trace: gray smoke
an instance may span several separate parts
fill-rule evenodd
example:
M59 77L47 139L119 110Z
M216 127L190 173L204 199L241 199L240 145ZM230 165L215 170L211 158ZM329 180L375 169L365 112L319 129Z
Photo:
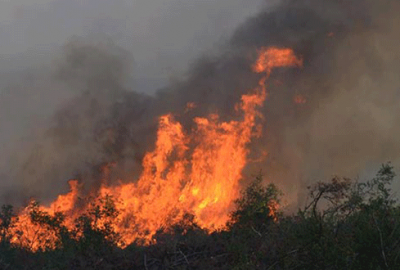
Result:
M101 109L122 97L121 91L153 93L158 88L181 75L190 59L220 43L228 37L236 26L257 10L263 0L222 0L215 2L168 0L137 1L123 0L108 1L104 0L71 1L59 0L17 0L0 2L0 189L4 195L0 200L18 203L32 195L45 199L67 190L66 180L83 171L90 171L74 164L82 163L88 169L100 160L108 159L96 154L103 148L94 142L87 145L82 142L84 137L88 142L92 136L85 133L93 130L81 122L82 131L77 136L72 129L78 129L74 122L67 124L69 118L77 117L84 118L80 110L91 111L82 105L86 100L78 98L83 93L93 93L87 99L101 107L98 117L94 110L88 114L96 119L86 119L89 124L101 130L99 122L110 108ZM83 63L76 62L68 52L77 52L77 55L92 54L91 61ZM117 71L112 70L110 75L104 74L108 71L98 65L109 65L123 70ZM110 84L95 90L96 85L100 85L110 78ZM125 99L134 100L136 95L125 94ZM74 35L83 36L85 39L69 38ZM94 61L96 52L104 55ZM64 135L57 139L56 135L64 131ZM111 89L114 83L114 88L108 95L106 88ZM71 112L67 110L69 106L77 110ZM151 130L145 135L152 138ZM62 146L65 140L71 144ZM100 97L93 98L95 91ZM84 145L79 153L79 144ZM112 113L105 118L113 118ZM124 105L131 106L128 100ZM64 49L59 48L66 42ZM64 124L66 128L57 128ZM74 134L68 140L68 134ZM119 92L114 97L113 91ZM63 113L70 116L63 117Z
M205 116L212 112L218 112L224 120L239 117L234 107L241 95L256 86L259 76L249 69L256 56L257 49L263 46L291 47L304 58L304 69L279 69L274 71L268 83L269 97L264 106L263 136L252 143L251 160L257 160L265 149L269 155L261 162L250 163L245 172L245 178L249 179L261 169L267 180L277 183L284 191L289 204L301 204L306 185L316 180L325 180L334 174L352 177L369 175L379 168L380 163L388 161L400 165L398 140L400 133L397 123L400 117L400 80L398 74L400 70L400 19L398 15L400 5L395 1L363 1L359 0L343 1L291 0L268 6L257 15L249 19L235 31L230 40L218 49L193 62L187 74L152 95L141 94L140 89L129 89L126 83L132 61L130 54L110 41L76 38L67 43L53 70L53 80L67 88L75 89L79 94L58 109L45 133L24 149L27 155L14 165L18 167L17 173L9 174L16 182L13 191L23 190L21 196L38 195L45 200L64 190L66 179L77 177L89 186L99 182L101 167L110 162L116 162L105 182L120 178L132 182L140 172L140 162L145 152L151 150L154 144L158 116L171 111L190 131L193 116ZM302 95L308 101L304 104L296 104L293 100L296 95ZM187 113L183 113L188 102L194 102L198 106Z

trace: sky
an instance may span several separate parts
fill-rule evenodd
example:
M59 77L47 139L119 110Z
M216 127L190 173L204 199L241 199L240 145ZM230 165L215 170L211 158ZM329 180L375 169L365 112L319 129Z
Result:
M221 0L215 1L172 0L26 0L6 1L2 0L0 4L0 59L23 55L28 60L20 61L22 65L42 59L53 50L64 43L72 36L107 35L120 45L132 53L135 60L135 76L144 81L148 78L159 80L181 75L192 58L218 45L230 36L235 27L254 14L265 2L261 0ZM13 62L12 66L18 65Z

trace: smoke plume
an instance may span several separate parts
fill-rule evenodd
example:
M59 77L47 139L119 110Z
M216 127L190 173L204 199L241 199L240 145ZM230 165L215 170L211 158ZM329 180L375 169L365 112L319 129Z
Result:
M25 154L12 164L13 168L6 177L14 180L13 184L4 188L4 200L10 200L9 194L21 194L17 197L37 196L43 200L52 199L58 193L65 191L67 179L78 178L88 187L99 184L100 174L106 165L109 171L105 181L134 181L140 173L143 154L153 148L158 116L171 111L189 131L193 124L192 118L218 112L223 120L239 117L234 108L240 96L256 86L260 76L251 72L251 66L260 47L274 46L291 48L304 59L304 68L275 70L268 82L269 97L263 109L262 136L252 142L248 165L244 173L245 181L261 170L267 181L276 183L287 195L288 203L298 205L302 202L304 187L315 180L325 180L335 174L352 177L368 175L376 170L380 163L388 161L400 166L400 129L397 124L400 119L400 108L398 104L400 96L400 50L398 46L400 39L400 5L395 1L288 0L269 5L239 27L228 42L217 51L204 56L193 62L185 77L170 84L153 95L144 94L138 89L129 89L125 83L134 57L111 41L74 38L68 42L54 64L52 80L78 94L58 109L45 131L35 137L35 141L21 149ZM187 103L195 104L194 108L187 110Z

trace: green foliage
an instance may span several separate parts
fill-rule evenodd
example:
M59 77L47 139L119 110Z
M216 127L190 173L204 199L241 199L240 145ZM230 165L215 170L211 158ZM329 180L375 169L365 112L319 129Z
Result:
M16 258L15 252L11 246L10 241L12 236L10 231L13 226L12 222L13 214L13 207L10 205L2 205L0 213L0 269L8 267L13 264Z
M155 243L148 246L140 245L139 241L123 249L117 247L122 240L112 227L118 216L114 199L108 196L92 203L90 209L76 220L74 230L67 230L64 225L65 216L61 213L50 215L40 210L38 203L32 202L29 207L30 218L34 224L38 224L48 233L53 233L59 240L55 247L47 248L34 253L16 246L10 245L11 233L13 226L13 212L11 206L4 206L0 213L0 231L1 235L0 256L0 268L15 269L400 269L400 208L390 189L395 176L393 168L390 164L384 164L375 177L368 181L360 182L345 178L335 177L328 182L318 182L309 188L309 201L305 208L292 215L285 215L274 208L279 202L282 194L273 184L263 185L261 176L257 177L243 192L241 197L236 201L236 209L232 212L230 221L225 229L211 234L197 225L194 215L188 214L180 221L168 228L161 228L154 237Z
M116 208L114 199L110 196L106 195L105 197L96 202L92 202L91 205L86 214L84 214L76 220L76 229L73 233L75 235L79 235L81 239L80 243L83 245L83 249L89 248L87 246L92 246L94 248L100 245L110 245L108 246L116 245L121 242L120 236L113 230L113 222L115 222L118 215L118 212Z
M275 204L279 204L281 193L274 184L270 184L265 187L262 184L262 175L256 177L254 181L242 192L242 196L236 201L236 210L231 215L231 219L230 226L243 227L251 227L255 229L262 229L274 220L279 214L274 207Z
M1 207L0 218L0 237L2 244L9 242L10 234L10 230L12 227L13 207L10 205L4 205Z

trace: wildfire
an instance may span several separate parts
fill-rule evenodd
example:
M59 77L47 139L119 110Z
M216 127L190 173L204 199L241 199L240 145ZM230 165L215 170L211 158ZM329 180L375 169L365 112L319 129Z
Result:
M13 228L19 237L12 238L12 242L35 250L46 247L53 248L57 240L55 235L49 233L36 222L32 221L32 208L38 217L57 216L58 211L64 213L62 222L68 230L74 230L77 218L97 205L95 203L108 196L114 199L115 215L111 227L123 238L120 245L123 247L140 238L145 243L151 243L153 235L161 228L167 228L179 221L188 213L193 215L197 224L203 228L211 231L224 227L229 218L229 214L232 210L234 200L238 198L240 191L239 181L242 177L242 171L248 161L247 156L249 151L247 147L252 138L256 135L256 120L259 115L258 108L263 105L266 95L265 81L274 67L293 67L302 65L302 60L296 57L291 49L263 48L259 51L259 57L253 67L255 72L264 74L257 88L249 94L243 95L237 107L243 114L242 120L225 122L219 120L219 115L213 114L206 118L193 118L197 128L190 132L184 130L182 125L169 114L160 117L155 150L147 153L143 160L143 171L137 182L113 186L103 185L93 196L92 200L82 200L79 195L79 186L77 181L70 181L71 191L65 195L61 195L48 207L32 204L21 211ZM274 218L278 204L272 203L270 213ZM99 227L105 226L107 220L98 220L95 225ZM187 104L190 110L195 104Z
M292 49L287 48L283 49L274 47L265 48L265 47L259 50L259 56L256 62L253 66L253 71L258 73L267 72L267 78L270 74L273 68L282 67L296 67L294 66L301 67L303 64L303 60L295 55Z
M273 219L276 223L278 220L278 211L280 207L280 205L275 200L271 200L268 205L270 213L269 214Z
M192 110L196 108L197 107L195 103L193 102L188 102L186 105L185 112L191 111Z
M299 104L304 104L308 101L307 100L303 95L299 94L295 95L293 99L294 103Z

